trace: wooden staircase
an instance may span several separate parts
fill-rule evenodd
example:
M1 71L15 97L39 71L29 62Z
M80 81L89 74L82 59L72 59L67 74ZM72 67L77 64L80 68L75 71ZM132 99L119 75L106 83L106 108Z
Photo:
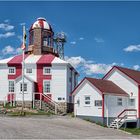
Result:
M119 129L121 127L122 127L123 124L127 122L135 122L137 119L137 110L135 109L126 109L122 111L117 117L117 118L112 121L109 126L110 128Z
M53 100L52 101L51 97L42 93L35 93L35 95L39 95L39 99L36 99L34 98L33 108L41 109L47 112L49 112L60 115L65 115L66 113L66 112L63 106L62 106Z

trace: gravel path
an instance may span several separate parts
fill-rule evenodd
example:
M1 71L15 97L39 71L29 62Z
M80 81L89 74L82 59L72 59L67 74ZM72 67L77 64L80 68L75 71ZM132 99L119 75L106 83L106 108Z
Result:
M102 127L92 123L76 118L72 118L67 116L58 117L60 116L49 117L41 116L33 116L31 117L0 117L0 139L31 139L29 138L36 139L140 139L140 136L133 136L129 134L125 133L121 131Z

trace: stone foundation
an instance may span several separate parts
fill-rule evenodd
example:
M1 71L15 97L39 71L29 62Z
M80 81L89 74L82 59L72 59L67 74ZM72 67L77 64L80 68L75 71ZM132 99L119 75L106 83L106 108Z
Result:
M40 107L40 102L41 101L37 100L35 102L35 107L36 109L40 109L41 106L41 110L42 109L47 112L50 111L54 113L55 113L55 107L53 103L49 103L48 101L48 103L43 101L42 100L41 105ZM57 110L60 114L60 112L65 114L68 113L72 112L73 110L73 104L71 103L61 102L57 103L60 105L57 106Z
M32 108L33 104L32 106L32 101L24 101L24 107L28 108ZM22 105L22 101L16 101L15 104L16 106L21 107Z

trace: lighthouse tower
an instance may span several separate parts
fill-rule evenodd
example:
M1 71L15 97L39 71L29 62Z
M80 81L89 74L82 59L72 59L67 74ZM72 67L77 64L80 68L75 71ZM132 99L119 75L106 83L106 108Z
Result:
M55 49L54 46L53 37L54 39L54 33L52 29L50 24L47 22L45 18L38 18L36 22L33 23L29 31L29 42L28 53L33 53L34 55L49 54L50 54L50 53L55 55L58 56L58 54Z
M52 29L50 24L43 18L38 18L31 26L29 33L29 45L25 53L24 70L25 68L25 79L24 77L25 82L24 87L25 87L24 96L25 104L33 105L33 101L37 99L35 95L40 93L40 99L42 99L42 102L48 101L52 103L56 103L65 107L66 112L72 103L71 93L77 85L78 81L78 73L71 64L63 60L64 56L64 49L63 51L65 41L65 37L63 33L57 34L54 38L54 33ZM22 101L22 63L22 54L17 55L6 59L0 60L0 80L1 78L0 86L0 103L3 103L3 101L11 102L12 101L16 101L16 104L20 104ZM44 100L45 97L48 100Z

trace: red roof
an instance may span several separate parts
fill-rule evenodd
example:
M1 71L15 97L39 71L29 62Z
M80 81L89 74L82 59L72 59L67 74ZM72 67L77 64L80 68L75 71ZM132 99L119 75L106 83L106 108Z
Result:
M14 56L8 63L9 65L12 64L21 64L22 62L22 55L16 55L18 56ZM26 54L25 54L25 59L30 55Z
M37 64L51 64L55 57L54 55L50 54L45 54L47 55L42 55L41 57L37 62Z
M102 78L104 79L113 69L114 71L114 67L115 68L119 70L130 78L134 80L136 83L140 84L140 71L127 68L116 66L115 66Z
M85 77L87 78L84 78L81 82L76 88L73 92L82 84L85 79L87 80L94 86L104 94L118 95L123 96L128 96L128 94L122 89L114 83L112 81L100 79L90 78Z

